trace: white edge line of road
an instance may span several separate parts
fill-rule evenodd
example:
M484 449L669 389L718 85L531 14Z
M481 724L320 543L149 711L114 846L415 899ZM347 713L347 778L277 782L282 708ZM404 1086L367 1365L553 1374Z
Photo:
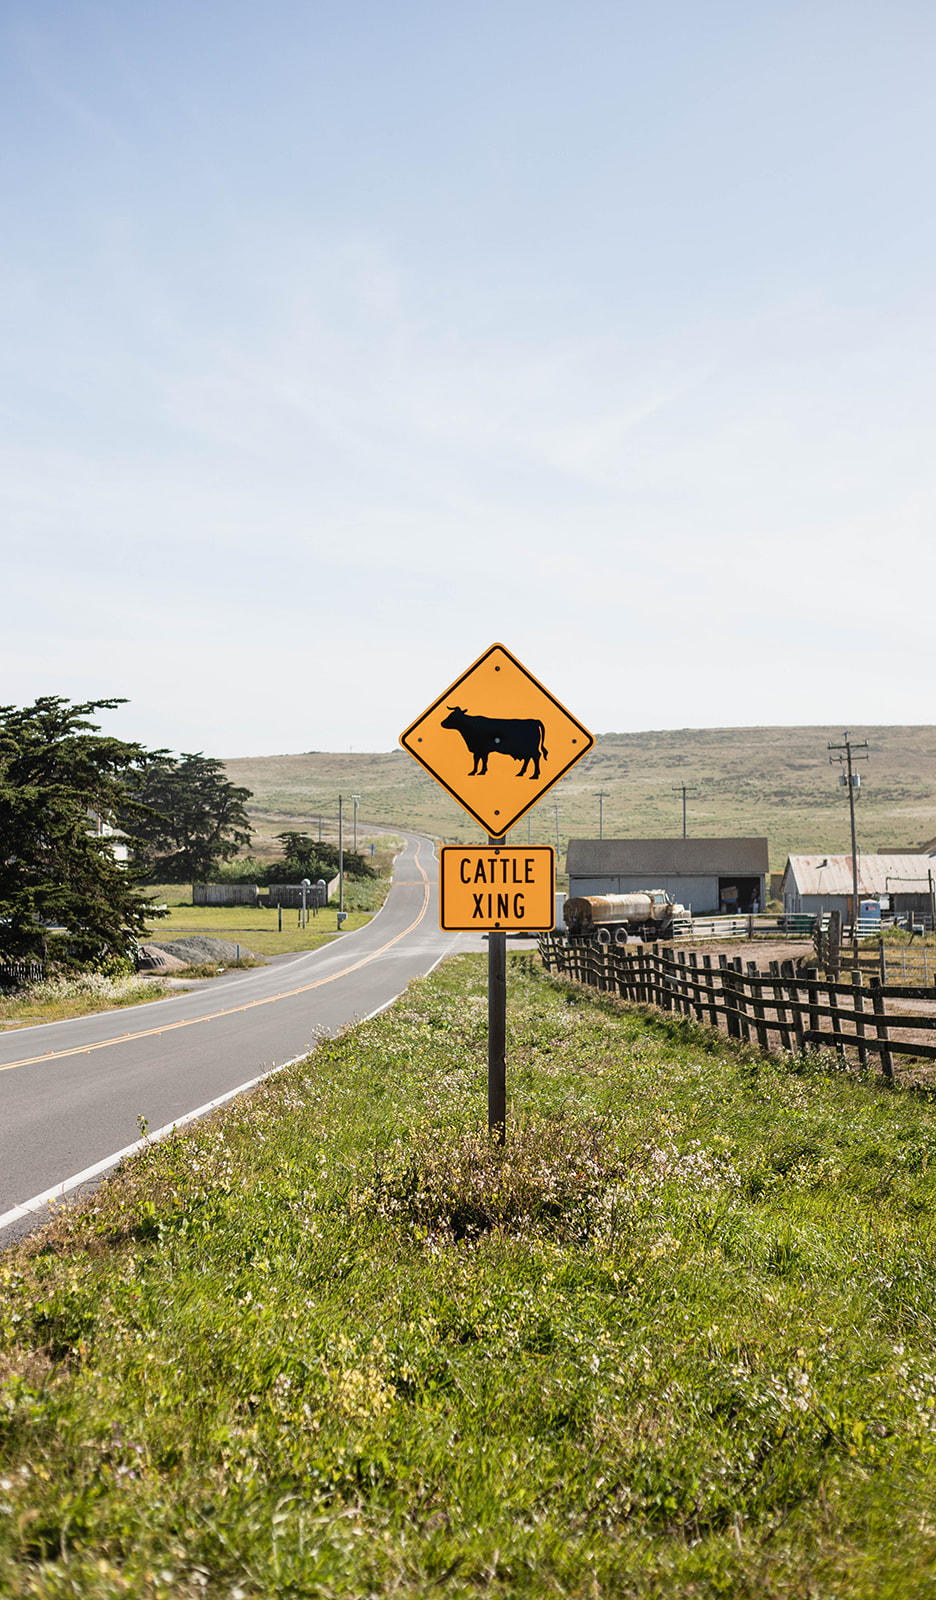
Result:
M277 1073L305 1058L311 1051L305 1051L242 1084L115 1153L0 1215L0 1233L17 1222L40 1212L43 1208L63 1199L79 1187L103 1175L122 1161L133 1156L152 1144L162 1140L178 1129L203 1117ZM366 1016L357 1020L362 1023L370 1021L393 1005L403 993L403 989ZM422 976L427 977L450 951L443 951Z

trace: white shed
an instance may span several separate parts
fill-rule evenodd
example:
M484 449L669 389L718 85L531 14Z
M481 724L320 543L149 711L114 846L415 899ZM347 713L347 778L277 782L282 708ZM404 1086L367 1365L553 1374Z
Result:
M893 912L931 912L933 881L936 877L936 862L924 854L858 854L858 891L860 899L874 899ZM838 909L846 921L852 920L853 860L852 855L789 855L783 875L782 892L784 913L806 912L815 914Z

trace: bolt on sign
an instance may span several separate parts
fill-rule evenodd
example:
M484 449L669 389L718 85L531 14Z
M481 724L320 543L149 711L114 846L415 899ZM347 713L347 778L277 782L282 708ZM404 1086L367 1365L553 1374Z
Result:
M593 736L501 644L494 644L471 666L401 735L401 745L437 780L492 837L501 838L594 744Z
M484 847L443 847L441 851L440 884L440 926L447 931L548 931L554 926L554 853L552 847L530 846L525 848L491 845Z

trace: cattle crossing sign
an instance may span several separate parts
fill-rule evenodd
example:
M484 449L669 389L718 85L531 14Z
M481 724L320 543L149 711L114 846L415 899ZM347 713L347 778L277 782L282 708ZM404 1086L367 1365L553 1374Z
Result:
M489 835L488 849L444 850L441 871L441 921L443 928L488 929L488 1128L501 1144L506 1135L506 934L508 927L533 930L553 925L553 851L540 848L523 851L505 845L505 833L594 745L593 737L501 644L494 644L401 735L401 745L452 795ZM527 902L526 893L538 884L540 899Z
M456 680L401 736L401 745L437 780L491 836L500 839L594 744L593 736L501 644L494 644Z

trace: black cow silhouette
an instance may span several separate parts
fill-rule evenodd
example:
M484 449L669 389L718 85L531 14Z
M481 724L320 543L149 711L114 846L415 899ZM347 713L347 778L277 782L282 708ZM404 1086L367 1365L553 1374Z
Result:
M449 715L441 724L442 728L456 730L461 734L473 758L474 764L470 775L486 775L488 768L488 759L491 754L501 753L523 763L518 776L523 777L531 760L533 764L532 781L540 777L540 758L547 760L544 723L537 719L501 719L469 715L464 709L448 706Z

